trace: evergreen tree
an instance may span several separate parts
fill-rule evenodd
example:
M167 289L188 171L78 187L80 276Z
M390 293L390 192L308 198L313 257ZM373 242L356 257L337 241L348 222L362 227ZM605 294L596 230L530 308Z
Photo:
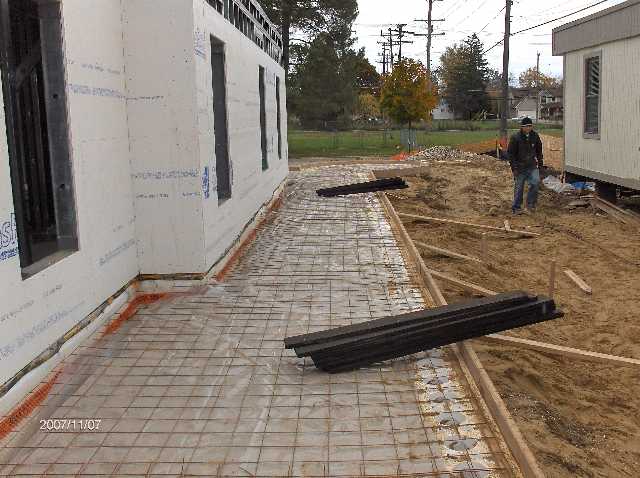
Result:
M291 75L290 81L289 98L290 110L297 115L306 127L345 127L349 125L357 105L359 91L371 80L370 69L363 50L356 52L352 47L354 42L350 34L350 29L341 28L336 31L319 33L307 46L298 49L297 64Z
M448 47L441 57L441 66L438 72L442 95L457 114L461 115L466 119L472 119L474 115L488 108L488 100L486 89L489 79L489 72L488 63L483 53L484 47L477 35L473 34L461 43Z
M358 14L357 0L261 0L261 4L270 19L280 27L283 41L283 64L288 77L290 66L290 53L291 33L296 30L314 37L321 32L336 31L346 26L350 29Z

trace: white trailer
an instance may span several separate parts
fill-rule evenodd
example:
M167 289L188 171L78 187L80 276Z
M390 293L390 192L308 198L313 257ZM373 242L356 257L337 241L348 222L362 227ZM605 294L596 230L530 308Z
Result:
M564 170L569 176L595 179L599 193L610 199L614 199L617 188L640 190L640 76L640 0L630 0L605 10L553 29L553 54L564 56L564 113L565 151Z

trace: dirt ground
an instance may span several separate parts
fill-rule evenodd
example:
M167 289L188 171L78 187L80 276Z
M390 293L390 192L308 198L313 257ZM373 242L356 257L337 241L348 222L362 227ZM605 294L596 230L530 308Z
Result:
M507 218L513 228L542 233L537 239L519 239L500 233L488 233L489 265L456 260L421 251L426 263L431 267L498 292L520 289L542 294L548 292L550 264L555 258L558 266L555 300L566 314L562 319L508 332L515 336L592 351L640 359L640 231L589 208L567 209L574 196L560 196L542 188L538 210L531 216L511 217L512 176L508 165L486 156L467 162L432 162L429 174L416 178L407 178L410 188L388 194L398 212L435 216L498 226ZM552 477L640 477L640 367L596 363L504 345L482 339L474 341L475 348L547 476ZM481 254L481 230L453 225L405 221L406 229L415 240L477 257ZM593 287L593 296L586 295L562 273L567 268L572 269ZM444 295L450 303L469 297L467 293L441 282Z

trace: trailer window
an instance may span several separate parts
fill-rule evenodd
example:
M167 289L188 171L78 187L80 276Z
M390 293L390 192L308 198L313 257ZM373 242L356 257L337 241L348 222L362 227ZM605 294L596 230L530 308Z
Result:
M600 56L595 56L585 59L585 124L584 133L590 135L598 135L600 122Z

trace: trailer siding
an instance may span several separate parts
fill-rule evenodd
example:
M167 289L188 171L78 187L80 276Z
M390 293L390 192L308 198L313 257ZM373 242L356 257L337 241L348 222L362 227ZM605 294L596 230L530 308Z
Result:
M637 133L640 123L640 36L565 53L565 169L571 172L633 188L640 189L640 138ZM601 54L600 77L600 131L598 137L584 136L585 108L585 59L593 54Z

